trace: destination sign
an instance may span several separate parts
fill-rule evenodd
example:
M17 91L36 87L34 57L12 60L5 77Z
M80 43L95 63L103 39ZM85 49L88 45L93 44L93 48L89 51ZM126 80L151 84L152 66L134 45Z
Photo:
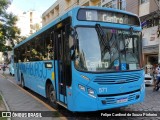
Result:
M117 23L122 24L137 25L139 26L140 24L140 22L137 16L134 16L130 15L117 12L111 11L98 10L86 9L80 9L78 13L78 17L77 15L78 20L89 21L95 21L104 22Z

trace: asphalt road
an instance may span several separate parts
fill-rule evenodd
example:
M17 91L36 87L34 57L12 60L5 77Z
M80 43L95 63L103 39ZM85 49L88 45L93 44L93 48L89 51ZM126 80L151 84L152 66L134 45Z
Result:
M5 71L4 75L2 75L2 71L0 71L0 91L5 99L11 111L51 111L55 113L60 115L62 117L55 117L35 118L31 118L29 119L37 120L45 120L43 119L50 120L68 119L71 120L82 120L80 119L92 120L96 119L97 120L102 119L119 120L135 120L133 119L142 120L158 120L160 119L160 91L156 92L151 91L153 90L152 86L150 86L146 87L146 92L145 101L142 103L131 105L130 106L117 109L108 110L104 111L93 112L81 113L73 113L69 111L62 107L59 107L58 111L49 106L46 99L39 95L28 89L23 89L17 85L15 80L14 77L9 75L8 71ZM139 113L151 112L159 115L158 117L133 117L105 117L108 116L110 112L115 113L127 113L130 111L133 115L132 111L142 111ZM14 120L21 120L22 118L16 118L11 118ZM28 120L28 118L23 118L24 119ZM103 113L104 117L101 116Z

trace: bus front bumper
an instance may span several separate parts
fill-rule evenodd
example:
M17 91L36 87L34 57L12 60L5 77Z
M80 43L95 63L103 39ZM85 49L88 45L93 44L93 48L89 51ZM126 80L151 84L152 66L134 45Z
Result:
M97 95L96 97L92 96L89 95L79 90L75 97L74 96L74 101L72 105L72 109L69 110L73 111L82 112L94 111L110 109L115 108L126 106L137 103L142 102L144 101L145 93L145 88L144 90L138 89L140 90L129 94L123 95L110 96L104 95Z

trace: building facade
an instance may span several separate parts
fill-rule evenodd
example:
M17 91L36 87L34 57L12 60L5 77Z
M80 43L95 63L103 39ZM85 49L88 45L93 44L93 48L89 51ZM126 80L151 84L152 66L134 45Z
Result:
M78 6L100 6L100 4L101 0L57 0L55 3L42 14L42 26L44 26L49 23L60 15L61 15L73 8L73 7Z
M157 64L158 62L160 63L160 18L160 0L57 0L54 4L43 13L42 18L42 26L44 26L49 23L57 17L67 11L76 6L99 6L113 8L124 10L139 15L142 22L143 32L142 30L143 44L143 52L144 64Z
M139 15L139 0L57 0L55 3L42 14L42 26L45 26L46 25L56 18L60 15L61 15L68 11L72 8L76 6L99 6L113 8L124 10L134 13L138 15Z
M28 36L29 36L35 32L42 27L41 19L36 12L37 11L31 11L33 10L27 12L23 12L17 15L18 17L18 21L16 25L20 30L21 32L21 34L19 35L27 37Z
M160 0L140 0L139 13L140 18L142 22L142 26L143 30L142 32L143 42L143 51L144 63L147 65L152 65L156 66L157 63L160 63L160 30Z

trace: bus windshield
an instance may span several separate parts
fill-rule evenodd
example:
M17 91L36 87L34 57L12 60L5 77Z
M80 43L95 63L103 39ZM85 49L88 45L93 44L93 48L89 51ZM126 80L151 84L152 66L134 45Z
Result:
M136 70L141 68L139 66L140 62L140 44L139 46L140 40L140 32L132 31L132 35L130 30L110 29L106 28L102 28L103 32L103 36L100 36L96 28L81 27L77 27L76 29L78 36L78 44L75 51L75 68L81 71L100 72L122 71L131 70ZM101 38L105 35L104 39Z

